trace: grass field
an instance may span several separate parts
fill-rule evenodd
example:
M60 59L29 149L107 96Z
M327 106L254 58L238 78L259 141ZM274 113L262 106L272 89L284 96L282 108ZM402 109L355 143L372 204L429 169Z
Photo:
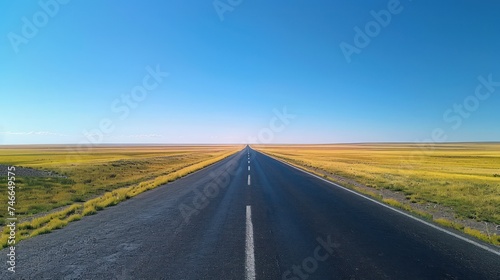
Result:
M282 159L304 168L321 170L347 178L351 179L374 189L386 189L403 193L410 204L417 204L434 203L445 206L453 210L457 217L500 225L500 143L458 143L456 144L435 144L424 147L414 144L366 144L344 145L292 145L284 146L260 145L252 146L258 150ZM400 203L389 199L385 202L395 204ZM438 219L438 223L445 224L448 222Z
M21 238L48 232L53 229L59 228L71 221L79 219L83 216L92 214L101 209L136 195L146 190L176 179L213 163L241 149L241 146L99 146L83 152L73 147L55 146L38 146L34 147L18 146L18 147L0 147L0 164L27 167L55 172L58 176L46 177L16 176L16 215L22 221L33 217L37 218L19 225ZM0 220L3 226L5 222L7 206L0 211ZM7 192L0 196L0 205L7 205ZM43 214L63 206L69 206L62 210L43 216ZM0 185L7 186L7 178L0 175Z

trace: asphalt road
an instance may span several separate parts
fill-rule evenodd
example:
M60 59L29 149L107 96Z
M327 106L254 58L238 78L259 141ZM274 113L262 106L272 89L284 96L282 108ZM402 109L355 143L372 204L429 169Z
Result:
M4 269L0 269L0 279L259 279L500 279L500 255L497 248L487 247L490 251L425 224L311 175L307 174L251 149L247 148L232 157L169 184L144 193L132 199L71 224L62 229L21 242L16 248L16 274L7 271L7 250L2 250L0 254L4 259Z

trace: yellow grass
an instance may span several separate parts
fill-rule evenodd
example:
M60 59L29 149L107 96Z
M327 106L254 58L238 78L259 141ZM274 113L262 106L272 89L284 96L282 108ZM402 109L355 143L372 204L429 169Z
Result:
M453 210L459 218L465 218L492 223L500 224L500 165L500 143L451 143L449 144L433 144L426 146L415 144L368 144L332 145L257 145L253 148L312 171L323 171L347 178L376 189L386 189L401 192L413 203L434 203L446 206ZM385 202L398 207L402 207L401 202L388 198ZM444 224L442 220L437 221Z
M438 219L434 219L434 223L435 222L443 226L456 229L459 230L464 230L464 226L461 225L453 222L447 219L443 218L436 218Z
M64 226L71 221L78 220L83 216L93 214L106 207L111 206L145 191L169 182L212 164L240 150L243 146L160 146L156 147L97 147L83 153L67 147L9 148L0 149L1 164L15 165L55 171L68 177L66 178L28 178L16 177L17 212L18 218L25 219L34 214L45 212L64 205L71 205L62 210L19 224L17 237L17 241L36 235L46 233ZM0 239L0 244L6 246L8 229L4 228L4 233ZM0 204L6 205L6 196L0 196ZM6 184L5 178L2 178L2 184ZM6 213L2 212L0 216L5 217Z

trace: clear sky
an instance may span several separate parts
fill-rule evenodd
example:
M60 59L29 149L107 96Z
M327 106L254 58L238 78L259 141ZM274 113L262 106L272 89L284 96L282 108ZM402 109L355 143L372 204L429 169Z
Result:
M500 141L500 1L409 1L332 1L196 0L138 1L60 1L53 0L29 1L0 1L0 36L0 144L95 143L323 143L389 141Z

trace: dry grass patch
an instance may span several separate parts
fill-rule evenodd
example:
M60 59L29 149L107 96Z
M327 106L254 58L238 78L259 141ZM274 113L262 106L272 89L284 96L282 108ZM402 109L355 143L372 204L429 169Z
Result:
M458 218L490 223L500 225L500 183L500 143L451 143L449 144L435 144L426 146L415 144L368 144L334 145L260 145L253 146L258 150L286 161L311 171L319 171L337 175L344 178L350 179L377 190L389 190L403 194L407 199L409 203L404 203L387 197L384 202L393 206L415 212L410 204L438 204L452 209ZM449 224L442 220L436 220L437 223L459 229L459 225ZM475 236L479 235L470 230L465 230L462 226L462 230ZM492 232L490 240L496 240Z
M101 146L82 153L67 147L58 147L49 146L28 149L24 147L0 148L1 164L29 167L44 170L54 171L66 177L16 177L17 211L18 219L30 221L19 224L17 241L36 235L47 233L64 226L71 221L79 220L82 216L94 214L98 211L153 188L172 181L223 159L240 150L243 146L179 146L115 147ZM66 205L70 207L33 219L29 219L34 215L39 215L49 211ZM5 228L0 243L5 246L7 238ZM0 196L0 204L6 204L6 196ZM6 183L6 178L0 176L0 184ZM6 213L0 213L0 217L2 224Z

